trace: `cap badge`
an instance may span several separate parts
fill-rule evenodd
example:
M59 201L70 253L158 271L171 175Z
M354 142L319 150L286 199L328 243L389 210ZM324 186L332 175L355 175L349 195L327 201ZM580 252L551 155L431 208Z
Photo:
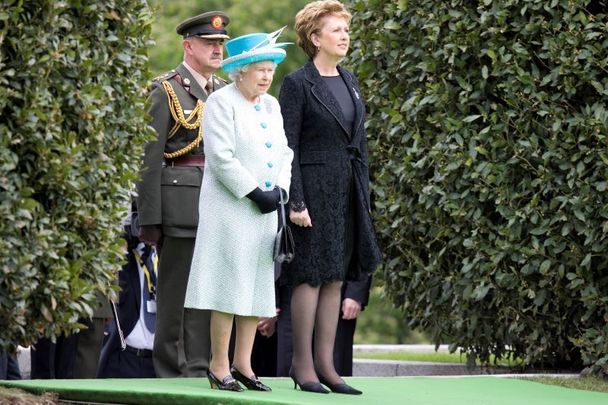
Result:
M212 27L216 29L220 29L222 27L223 23L222 18L219 16L214 16L211 23Z

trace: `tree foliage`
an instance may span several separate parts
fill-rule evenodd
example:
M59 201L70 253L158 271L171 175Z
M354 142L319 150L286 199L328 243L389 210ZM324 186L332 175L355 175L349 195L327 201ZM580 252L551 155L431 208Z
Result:
M271 5L264 2L255 2L243 0L213 0L200 3L184 0L161 1L157 0L153 2L156 18L153 27L152 35L156 43L150 50L150 63L151 69L156 75L175 68L183 58L181 39L175 32L175 28L179 23L187 18L207 11L218 10L226 12L230 19L227 30L231 38L246 34L257 32L271 32L288 25L280 38L280 42L291 42L295 44L286 47L287 57L278 67L275 75L270 93L277 96L284 76L304 64L308 58L295 43L297 37L293 28L296 13L310 1L305 0L283 1L275 2ZM220 69L217 74L227 79L227 75Z
M0 217L0 345L4 348L16 344L28 344L42 335L52 337L78 329L78 318L91 315L96 292L110 293L113 280L122 263L121 221L128 209L130 188L138 172L143 143L150 138L145 111L145 91L149 77L147 69L147 48L150 32L151 14L146 2L137 0L114 0L102 2L60 1L3 1L0 10Z
M376 219L385 254L383 273L387 291L396 305L402 308L411 325L428 331L436 343L448 342L487 363L491 355L516 355L531 365L579 367L584 362L608 374L608 237L608 105L608 18L605 1L573 0L394 1L354 0L353 43L351 61L360 80L369 109L368 132L370 136Z

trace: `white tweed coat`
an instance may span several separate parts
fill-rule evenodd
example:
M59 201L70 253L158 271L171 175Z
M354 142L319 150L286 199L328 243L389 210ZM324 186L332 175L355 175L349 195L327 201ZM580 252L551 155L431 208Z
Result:
M272 250L277 228L277 213L262 214L254 203L246 195L259 186L262 190L271 190L277 185L289 192L293 152L287 145L279 103L275 98L267 94L263 95L259 104L253 104L245 99L235 85L231 84L211 94L206 103L203 118L204 149L206 160L199 202L199 223L185 301L186 308L208 309L245 316L271 317L276 315L274 287L274 270Z

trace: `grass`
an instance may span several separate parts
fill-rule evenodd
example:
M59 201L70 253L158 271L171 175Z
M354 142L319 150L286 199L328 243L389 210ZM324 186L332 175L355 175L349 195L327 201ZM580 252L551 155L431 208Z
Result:
M466 356L455 353L431 352L381 352L377 353L363 352L353 354L355 358L373 359L380 360L409 361L433 362L446 363L466 363Z
M448 363L466 364L466 356L458 353L430 352L356 352L353 357L361 359L368 359L402 361L416 361L425 362ZM565 378L540 376L538 377L525 377L521 379L549 385L555 385L567 388L608 393L608 379L604 379L591 376L587 376L575 378ZM497 363L501 366L517 367L521 363L511 360L502 360Z
M608 393L608 380L596 377L586 376L585 377L573 378L545 377L527 377L522 379L549 385L555 385L567 388L606 393Z
M361 352L353 354L355 358L401 361L417 361L426 362L447 363L466 364L466 355L457 353L433 352L383 352L379 353L365 352ZM502 359L497 362L497 366L517 367L521 364L519 361L515 361L511 359ZM490 364L493 365L494 357L491 357Z

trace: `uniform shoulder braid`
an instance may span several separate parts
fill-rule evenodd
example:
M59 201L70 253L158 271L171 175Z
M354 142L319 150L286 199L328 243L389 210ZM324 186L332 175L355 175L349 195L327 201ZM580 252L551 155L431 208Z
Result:
M166 94L168 106L172 117L174 121L174 125L168 134L168 138L172 138L176 134L180 127L190 130L198 129L196 138L189 144L185 147L170 153L164 153L165 159L175 159L176 157L183 156L199 146L203 138L202 125L202 117L204 109L204 104L202 100L198 100L194 109L186 116L178 97L169 81L165 80L161 83ZM176 77L179 78L178 74Z
M158 76L153 79L153 82L159 82L159 83L170 79L178 75L178 73L174 70L170 70L172 71L166 72Z

